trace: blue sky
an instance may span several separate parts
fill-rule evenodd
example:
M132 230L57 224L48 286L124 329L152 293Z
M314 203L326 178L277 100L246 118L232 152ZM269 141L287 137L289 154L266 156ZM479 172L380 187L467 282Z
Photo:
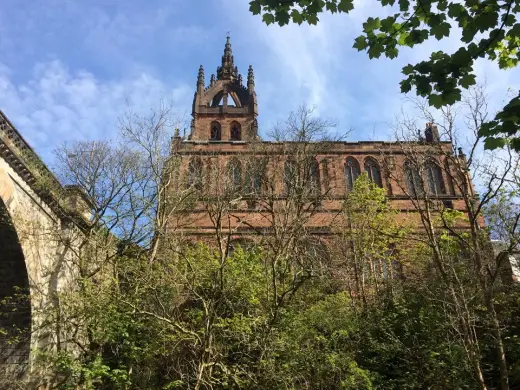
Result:
M393 120L403 107L403 97L399 92L400 69L405 64L427 58L431 51L440 49L450 52L457 47L457 32L450 40L439 42L432 40L419 48L402 50L398 59L369 60L367 55L352 48L354 38L360 33L362 22L378 8L374 0L357 1L356 10L350 15L323 15L318 26L264 26L260 19L248 13L248 0L38 0L3 0L0 12L0 107L46 162L52 163L52 150L59 144L79 139L115 138L117 118L130 107L143 113L163 100L173 101L178 117L189 120L198 67L204 65L207 84L210 74L215 72L224 48L226 31L230 31L235 62L244 77L250 64L254 67L259 106L260 133L265 135L273 124L301 104L316 105L320 115L335 118L340 132L352 128L351 140L390 139ZM476 66L477 75L486 79L492 110L501 106L505 101L508 88L520 89L520 69L501 71L492 63L481 61Z

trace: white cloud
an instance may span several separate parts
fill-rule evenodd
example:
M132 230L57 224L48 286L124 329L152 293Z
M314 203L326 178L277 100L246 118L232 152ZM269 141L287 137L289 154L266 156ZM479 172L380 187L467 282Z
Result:
M241 25L248 43L254 48L253 52L261 52L263 61L269 65L261 64L263 86L258 83L259 97L259 108L262 114L265 106L270 107L268 113L285 116L287 111L302 102L318 104L321 115L337 117L341 131L351 126L355 129L352 139L385 139L392 135L392 123L401 110L404 96L400 92L401 68L408 63L415 63L428 59L432 51L443 50L451 54L460 44L460 31L454 29L450 37L441 41L433 39L413 48L402 48L397 59L391 60L384 58L370 60L366 52L359 53L352 47L355 37L362 33L362 23L370 16L385 16L392 12L391 8L382 8L377 0L357 1L355 10L350 15L322 13L317 27L291 25L280 28L276 26L265 26L258 15L252 18L246 3L239 0L223 0L232 21ZM518 89L520 70L500 71L494 63L478 60L475 69L478 77L487 79L489 96L494 109L499 108L503 102L509 86ZM252 21L243 26L245 19Z
M17 84L10 79L10 70L5 66L0 66L0 107L30 144L46 159L50 160L50 152L61 142L79 139L104 139L116 136L116 119L126 111L130 103L133 110L141 112L157 105L162 100L170 101L178 108L180 117L188 107L183 96L191 96L192 87L182 84L171 90L159 80L145 73L136 74L132 77L120 80L103 81L86 71L71 72L59 60L35 65L31 79L21 84Z

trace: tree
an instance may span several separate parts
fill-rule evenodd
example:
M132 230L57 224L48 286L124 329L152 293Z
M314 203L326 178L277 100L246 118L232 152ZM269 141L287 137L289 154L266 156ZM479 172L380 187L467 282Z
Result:
M416 128L414 122L406 118L399 123L399 138L406 140L402 144L402 151L414 173L401 175L405 180L392 173L395 181L410 198L419 216L423 234L414 238L418 242L422 242L430 253L431 263L438 274L439 280L446 288L445 298L451 302L463 341L481 388L486 390L487 386L482 363L481 344L484 337L476 330L480 326L488 326L492 335L495 363L499 369L498 380L500 389L509 389L509 378L506 349L497 306L497 293L506 288L507 280L501 280L508 257L518 247L518 223L520 212L514 205L514 196L515 179L518 175L518 155L509 147L500 154L488 152L479 153L484 138L479 131L488 114L484 88L478 86L472 88L459 105L443 107L437 124L443 137L449 140L454 150L443 150L443 144L439 142L414 144L409 142L415 138ZM484 228L484 215L490 221L492 227L497 224L501 227L495 230L495 234L501 233L505 243L505 250L497 254L493 253L489 237L490 232ZM469 152L466 156L456 142L463 142L457 128L457 116L464 116L464 124L470 133L466 146ZM424 99L412 100L427 122L433 123L434 114ZM510 208L496 207L505 200L500 197L505 191L513 197L506 202L513 202ZM457 208L466 212L455 212L451 204L442 198L454 197L454 202L463 202ZM469 174L475 177L481 191L478 196L470 184ZM435 164L438 175L432 175L431 164ZM440 182L439 188L431 182ZM442 156L437 160L432 160L435 156Z
M343 276L353 299L359 299L366 308L369 297L377 297L382 291L391 292L392 281L400 277L400 266L396 253L396 248L400 247L408 229L404 223L398 224L396 220L397 213L391 209L386 198L386 191L371 181L365 172L355 181L353 190L348 194L343 206L342 218L338 220L334 227L338 233L338 238L334 244L334 250L338 252L336 256L345 261L335 265L337 269L347 273Z
M363 34L356 38L353 48L367 51L370 58L378 58L382 55L392 59L398 56L400 47L413 47L424 42L430 37L442 40L450 37L450 33L457 27L462 30L461 46L452 53L437 51L431 53L430 58L415 64L408 64L401 70L405 77L401 82L401 91L406 94L414 87L418 96L427 97L429 105L439 108L444 105L450 105L462 99L462 91L476 84L477 80L474 71L474 63L479 58L485 58L497 63L502 70L517 66L520 59L520 21L516 20L520 9L520 1L514 0L476 2L472 0L466 0L462 2L443 0L419 0L415 1L403 0L380 0L381 6L388 8L389 16L385 18L369 17L363 25ZM254 15L262 13L265 24L277 23L282 26L290 22L316 24L320 13L326 11L348 13L354 9L354 0L252 0L250 4L250 10ZM479 130L480 135L485 137L485 148L492 149L503 147L508 141L513 149L520 150L520 138L518 133L520 124L520 91L498 112L493 120L485 121Z

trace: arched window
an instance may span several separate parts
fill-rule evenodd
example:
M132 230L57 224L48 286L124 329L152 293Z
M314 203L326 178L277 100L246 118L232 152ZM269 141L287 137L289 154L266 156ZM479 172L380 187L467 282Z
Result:
M425 165L426 178L428 183L428 189L430 195L437 195L444 194L445 190L441 168L433 161L428 161Z
M326 193L330 190L330 186L329 167L329 162L327 159L323 159L320 164L322 168L322 177L324 188Z
M296 186L297 177L298 171L296 163L292 160L287 160L284 165L284 189L286 194L289 194Z
M233 159L229 162L228 167L228 172L230 188L234 191L239 191L242 185L242 169L240 161L236 160L237 159Z
M219 122L215 121L212 121L210 127L210 140L215 141L221 140L221 126Z
M405 162L405 178L409 194L409 196L420 196L424 195L424 189L422 180L419 172L417 168L411 162Z
M367 173L369 178L373 183L381 188L383 187L381 173L378 162L373 158L369 157L365 160L364 167L364 168Z
M231 124L230 135L230 139L234 141L238 141L241 140L241 126L238 122L234 121Z
M196 157L190 161L188 168L187 183L188 188L194 187L196 189L200 191L202 190L202 162L200 158Z
M352 157L348 157L346 161L345 168L345 176L347 189L348 191L352 191L354 187L355 180L356 180L360 173L360 169L358 161Z
M318 162L314 159L313 159L309 161L308 168L308 175L309 183L311 187L311 192L316 195L320 194L321 192L321 184L320 177L319 166Z
M246 184L247 190L250 195L259 195L262 190L262 183L264 172L264 168L260 162L257 162L248 164L247 168L246 177Z

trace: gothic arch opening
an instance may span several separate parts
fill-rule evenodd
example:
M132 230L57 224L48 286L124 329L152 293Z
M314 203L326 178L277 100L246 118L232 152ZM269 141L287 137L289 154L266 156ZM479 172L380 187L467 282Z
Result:
M348 156L346 160L345 167L345 176L347 191L349 192L353 190L355 181L359 175L360 173L360 169L359 162L353 157Z
M217 121L213 121L210 125L210 140L215 141L220 141L221 139L221 126L219 122Z
M365 172L367 172L369 179L376 185L381 188L383 188L381 171L378 163L375 159L371 157L367 157L364 164Z
M29 280L24 256L18 236L6 206L0 197L0 331L0 366L0 370L5 368L12 374L23 373L29 361L31 330L31 306L29 290Z
M445 187L441 168L435 161L430 160L425 163L426 178L428 185L428 190L430 195L438 195L445 194Z
M239 96L233 91L227 92L221 90L214 95L211 101L211 107L219 107L224 106L224 101L226 101L226 105L230 107L242 107Z
M187 175L186 185L187 189L192 188L198 191L202 191L203 187L203 167L202 160L198 157L194 157L189 163Z
M408 195L412 197L419 197L424 196L424 187L422 178L418 168L410 161L406 161L404 167L405 178L408 191Z
M240 191L242 186L242 166L239 160L234 158L229 161L227 168L228 170L228 188L232 190L235 193Z
M230 127L230 139L234 141L240 141L242 138L242 132L240 123L236 122L238 121L232 121Z

